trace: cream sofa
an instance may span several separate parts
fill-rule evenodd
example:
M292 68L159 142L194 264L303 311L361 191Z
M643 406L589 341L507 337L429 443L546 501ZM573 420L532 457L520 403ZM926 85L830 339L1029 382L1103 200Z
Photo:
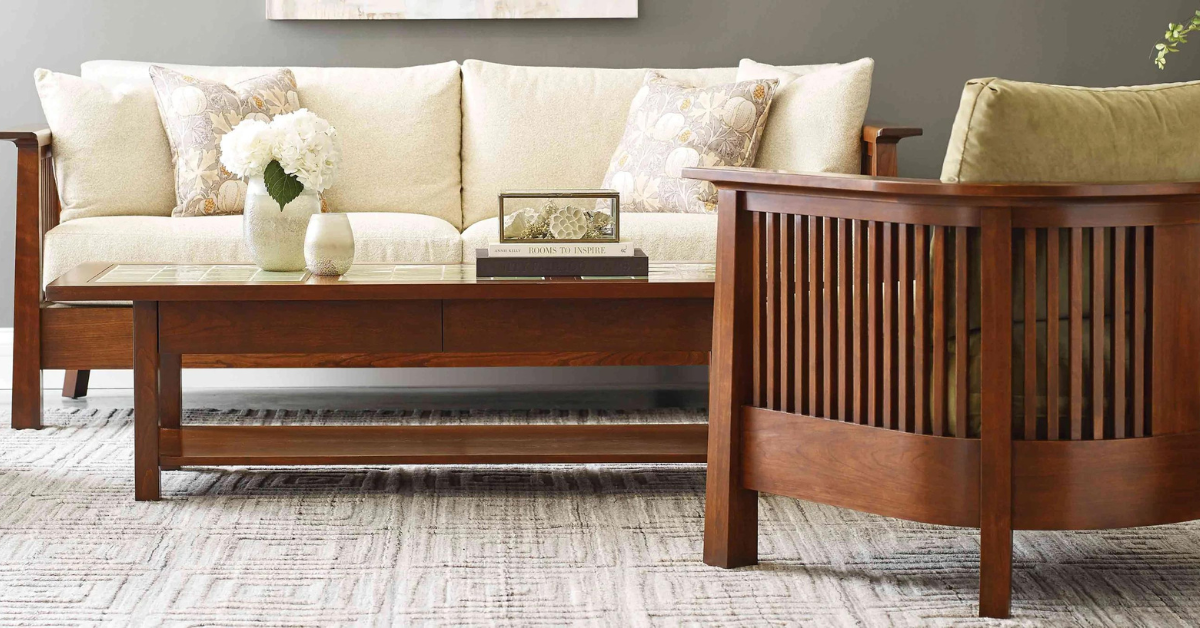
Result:
M451 264L475 262L475 250L498 238L497 194L506 189L597 188L624 130L629 104L645 77L645 69L534 68L469 61L405 68L294 68L301 105L328 119L340 131L344 154L338 181L325 195L331 210L349 213L356 240L356 263ZM149 62L93 61L82 64L80 78L39 71L37 78L50 130L0 131L0 139L16 141L19 151L16 306L17 347L14 372L15 424L34 421L30 389L40 368L123 368L128 360L126 314L113 311L63 314L41 298L42 286L83 262L139 263L250 263L239 216L173 218L173 169L148 74ZM716 215L622 213L621 233L657 261L711 261L715 258ZM894 175L896 142L920 130L866 125L860 135L857 121L852 134L830 145L795 147L809 156L814 170L853 172ZM662 70L670 78L701 86L735 81L739 68ZM199 77L231 83L262 74L267 68L167 66ZM124 108L120 125L76 105L102 88ZM821 117L862 116L832 94ZM78 340L77 334L104 334L108 348L97 353ZM833 64L785 68L801 76L831 68ZM842 155L825 165L824 153ZM56 323L70 319L67 332ZM791 137L786 128L775 135Z

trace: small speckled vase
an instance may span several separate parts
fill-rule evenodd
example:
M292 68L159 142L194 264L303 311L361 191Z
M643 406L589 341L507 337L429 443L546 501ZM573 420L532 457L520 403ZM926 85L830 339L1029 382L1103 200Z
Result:
M347 272L353 263L355 251L354 236L347 215L339 213L318 213L310 218L304 245L304 255L308 270L314 275L325 276L338 276Z
M256 266L268 271L296 271L305 269L304 242L310 217L321 212L321 202L318 193L307 189L283 208L269 195L262 177L252 177L248 183L243 219L244 239Z

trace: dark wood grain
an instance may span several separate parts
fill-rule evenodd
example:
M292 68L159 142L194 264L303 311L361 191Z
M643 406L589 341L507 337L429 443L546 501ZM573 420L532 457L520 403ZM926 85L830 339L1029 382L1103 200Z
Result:
M897 403L899 384L898 329L896 309L898 283L896 271L898 254L896 241L898 226L889 222L883 225L883 239L882 262L883 266L882 325L883 334L882 361L883 377L882 396L882 426L892 429L898 429Z
M981 517L980 613L986 617L1008 617L1011 595L1013 489L1012 482L1012 305L1013 230L1010 213L988 210L984 215L981 240L982 278L981 320L982 328L982 380L988 384L982 390Z
M1152 437L1102 440L1018 442L1014 444L1014 525L1017 529L1064 530L1120 528L1181 522L1200 518L1200 433L1191 432Z
M1023 423L1025 440L1037 440L1037 378L1038 372L1037 353L1037 303L1038 299L1037 284L1037 234L1035 229L1024 229L1023 234L1023 265L1022 270L1024 285L1024 343L1023 386L1024 410Z
M1132 370L1133 436L1139 439L1147 434L1147 406L1145 398L1146 382L1149 372L1146 346L1148 326L1146 312L1149 303L1147 291L1147 264L1148 260L1147 245L1147 229L1143 227L1135 228L1133 284L1134 288L1133 331L1133 366Z
M187 426L180 429L163 429L163 444L179 453L163 455L163 465L315 465L477 464L602 463L700 463L706 461L707 426L700 424L668 424L660 425L631 425L617 431L606 425L458 425L436 426Z
M1092 439L1101 440L1105 438L1105 408L1107 396L1105 386L1105 281L1106 273L1104 256L1105 246L1105 229L1094 227L1091 231L1092 249L1091 360L1092 372Z
M743 475L746 488L874 513L937 524L974 527L979 525L979 441L910 434L745 406L743 413L744 444Z
M1069 414L1070 426L1070 436L1072 440L1081 440L1083 433L1083 384L1084 380L1083 351L1083 241L1082 228L1071 228L1070 233L1069 284L1069 338L1070 360L1069 374L1070 392Z
M1154 229L1151 256L1149 308L1151 312L1150 390L1148 414L1153 417L1151 434L1160 435L1200 431L1200 283L1196 280L1200 272L1200 224L1176 227Z
M670 299L636 300L616 299L570 300L550 299L538 301L518 300L472 300L446 300L442 306L442 333L440 350L447 352L585 352L692 351L707 351L711 348L713 305L709 299ZM381 341L375 346L380 350L393 345Z
M929 327L928 296L929 276L928 237L925 225L917 225L914 229L913 264L914 274L912 371L912 392L913 432L924 434L932 433L928 413L929 374L928 369L928 359L929 351L927 331Z
M1112 396L1112 407L1114 438L1125 438L1128 432L1127 397L1127 313L1127 294L1126 260L1128 252L1127 241L1127 228L1116 228L1113 235L1113 255L1111 269L1113 292L1112 374L1113 379Z
M767 300L765 279L766 239L766 216L754 213L750 218L752 235L751 256L752 295L753 337L751 341L753 404L762 406L766 404L767 373L766 336L766 315Z
M794 375L795 365L798 361L794 351L796 330L794 312L796 299L794 274L795 268L794 216L780 216L780 238L778 252L779 294L779 365L778 386L780 393L780 401L779 410L795 411L795 398Z
M753 225L748 214L740 210L741 195L735 191L720 191L719 196L718 261L714 302L713 363L710 378L709 427L703 559L706 564L729 568L757 563L758 493L745 488L741 478L743 435L741 406L752 398L751 364L752 352L747 343L752 337L751 287L753 272L751 250L744 244L753 234Z
M766 233L766 240L764 266L765 272L765 332L764 336L765 370L763 374L765 381L765 395L763 405L775 409L780 409L781 395L780 383L782 370L781 357L781 283L779 255L782 216L768 213L765 217Z
M134 337L133 350L134 372L134 462L135 498L139 501L152 501L160 499L159 440L159 377L160 361L158 335L158 303L142 301L134 303Z
M868 364L868 332L867 295L871 290L867 277L867 250L868 245L867 224L863 221L854 221L852 230L853 254L852 262L853 274L849 285L853 295L851 317L853 324L852 344L853 359L852 420L861 424L869 423L868 396L869 381Z
M941 227L933 227L933 246L931 260L932 299L931 324L931 406L932 434L939 436L949 436L946 419L947 397L946 370L946 349L947 339L946 328L947 300L945 295L946 281L946 229Z
M969 303L971 294L976 288L970 274L969 247L968 230L959 226L955 231L955 349L956 353L955 372L956 401L955 416L955 436L962 438L968 437L968 418L970 406L969 360L970 333L969 329L970 321Z
M42 425L42 388L40 355L41 245L43 230L41 218L47 175L42 172L42 149L35 138L2 138L17 140L16 210L13 285L13 351L11 420L13 429L40 429Z
M883 406L884 369L882 361L884 339L882 327L884 323L882 300L885 287L882 276L883 258L883 226L876 221L870 221L868 229L867 281L866 287L867 313L867 348L868 412L867 423L881 428L884 424L882 405Z
M1046 342L1047 352L1046 386L1047 394L1047 437L1051 440L1057 440L1063 433L1065 428L1060 415L1060 384L1061 368L1059 355L1060 321L1060 280L1059 276L1060 256L1060 229L1052 228L1047 230L1047 273L1046 282L1047 316L1047 338Z

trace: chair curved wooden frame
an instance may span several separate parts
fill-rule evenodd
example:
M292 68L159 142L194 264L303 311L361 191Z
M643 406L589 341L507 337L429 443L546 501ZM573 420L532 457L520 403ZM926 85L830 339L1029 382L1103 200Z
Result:
M720 190L704 557L707 563L732 568L757 562L757 491L770 492L914 521L981 528L980 615L1006 618L1010 606L1012 530L1080 530L1164 524L1200 518L1200 183L1117 185L982 185L836 175L820 176L733 169L689 169L684 176L713 181ZM979 434L971 434L970 360L953 360L954 339L979 337ZM1044 391L1044 411L1026 390ZM1062 323L1024 325L1041 319Z

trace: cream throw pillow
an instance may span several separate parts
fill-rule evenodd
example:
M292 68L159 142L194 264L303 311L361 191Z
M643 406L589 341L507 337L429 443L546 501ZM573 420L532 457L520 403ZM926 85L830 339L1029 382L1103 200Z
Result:
M774 170L858 174L861 170L862 128L869 102L874 61L868 57L854 62L838 65L801 75L785 69L744 59L740 62L737 81L776 79L779 83L755 167Z
M777 83L773 78L700 88L689 87L665 78L657 72L649 71L631 104L624 135L612 158L602 186L618 190L621 195L621 210L631 212L713 213L716 209L717 195L715 186L709 182L682 178L681 170L688 167L745 166L753 165Z
M151 66L149 71L163 124L170 144L175 173L176 205L171 215L175 217L240 214L243 210L247 183L220 165L220 139L243 119L270 120L274 115L294 112L300 108L295 79L292 72L286 69L244 81L230 87L222 83L204 80L159 66Z
M152 93L127 86L107 87L100 83L39 68L33 76L45 116L53 136L52 149L61 207L60 221L89 217L123 215L169 215L176 201L170 167L170 149L162 126L153 119L147 125L143 113L155 106Z

